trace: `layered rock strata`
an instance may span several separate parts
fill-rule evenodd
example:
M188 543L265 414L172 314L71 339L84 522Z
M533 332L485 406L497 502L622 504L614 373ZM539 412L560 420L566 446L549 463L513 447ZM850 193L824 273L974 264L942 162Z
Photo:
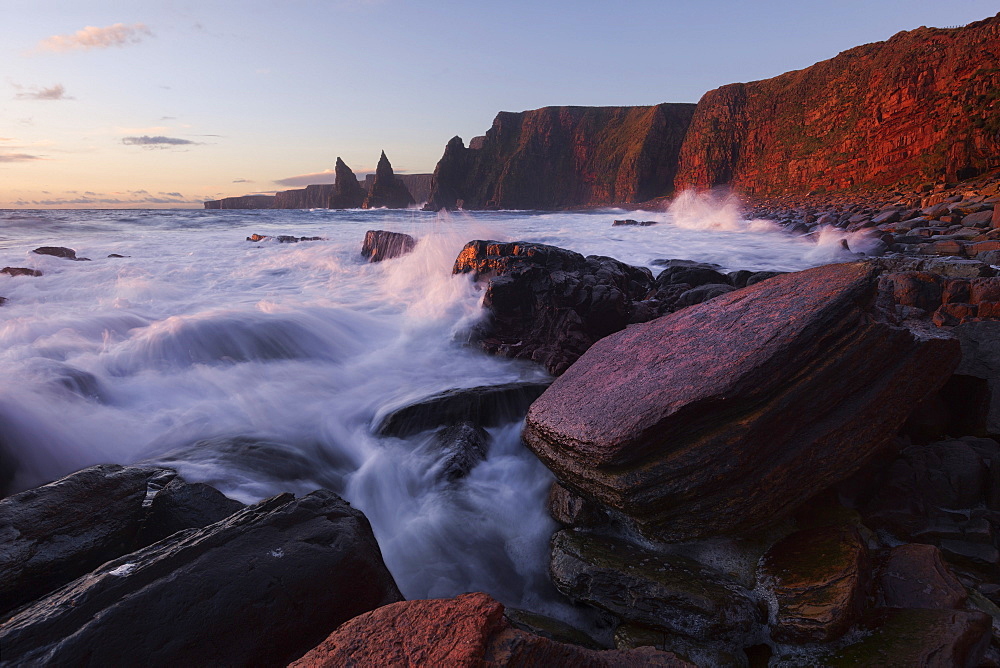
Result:
M383 207L393 209L405 208L416 203L413 197L402 181L395 177L391 165L383 151L377 166L374 180L369 191L361 207L366 209Z
M944 332L893 325L876 305L878 272L872 265L858 263L827 266L775 278L601 339L530 407L523 436L526 443L565 485L620 511L649 536L667 540L689 540L721 533L747 533L771 524L819 490L849 476L892 439L916 403L942 386L959 363L959 343Z
M1000 19L1000 15L956 29L921 28L897 34L889 40L856 47L812 66L760 81L730 84L706 93L700 100L680 152L675 186L702 188L729 185L746 194L765 194L835 190L891 184L913 185L940 180L955 182L1000 167L1000 67Z

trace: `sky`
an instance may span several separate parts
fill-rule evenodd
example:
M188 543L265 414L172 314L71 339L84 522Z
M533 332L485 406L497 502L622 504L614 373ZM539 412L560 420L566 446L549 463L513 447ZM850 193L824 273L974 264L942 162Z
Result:
M483 135L498 111L518 111L556 105L616 106L698 101L704 92L728 83L766 78L814 64L852 47L921 26L952 27L995 15L1000 9L997 0L920 0L754 1L746 0L526 1L486 2L440 0L0 0L0 208L200 208L204 200L330 183L338 155L360 176L373 170L383 149L398 173L431 173L449 138Z

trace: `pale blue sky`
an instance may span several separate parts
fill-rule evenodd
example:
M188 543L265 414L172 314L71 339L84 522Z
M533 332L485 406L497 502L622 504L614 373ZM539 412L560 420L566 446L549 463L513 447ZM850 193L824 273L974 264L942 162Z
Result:
M359 174L373 168L383 148L398 171L430 172L452 135L468 139L488 129L497 110L517 111L552 105L631 105L697 101L705 91L727 83L766 78L828 58L846 49L923 25L945 27L983 19L1000 11L997 1L965 0L947 5L939 1L741 2L724 0L640 2L549 1L490 3L389 0L197 0L0 0L0 207L96 206L192 206L204 199L286 188L310 180L293 178L332 169L338 154Z

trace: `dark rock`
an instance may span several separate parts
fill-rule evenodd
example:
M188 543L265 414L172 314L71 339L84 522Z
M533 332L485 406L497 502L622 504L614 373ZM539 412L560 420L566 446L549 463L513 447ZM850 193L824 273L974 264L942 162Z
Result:
M443 425L452 425L462 422L470 422L483 427L494 426L521 419L529 406L548 386L549 382L517 382L499 385L447 390L390 412L379 419L371 431L380 436L393 436L402 438Z
M632 219L624 219L620 220L614 220L611 226L650 226L658 224L658 221L639 221Z
M739 270L734 272L730 272L727 277L730 284L737 288L741 288L746 287L747 280L756 273L761 273L747 270Z
M782 276L626 330L599 341L530 407L523 439L565 485L625 513L648 536L665 540L683 540L719 534L752 532L781 518L817 491L848 477L889 443L916 403L943 386L958 363L959 345L948 334L932 328L911 330L886 323L875 304L877 272L863 263L826 266Z
M266 235L261 235L255 233L245 238L247 241L256 242L271 240L273 240L279 243L295 243L307 241L317 241L323 239L320 237L298 237L287 235L272 236Z
M338 625L364 612L401 599L364 516L333 493L321 490L298 499L287 493L260 502L205 528L188 530L108 563L23 609L0 628L5 663L18 664L119 666L125 658L135 664L192 665L282 665L306 652Z
M526 610L507 607L504 612L507 621L515 628L539 636L562 643L566 643L595 650L607 649L587 634L559 620Z
M304 188L277 192L270 207L274 209L314 209L327 208L334 189L332 184L312 184Z
M0 608L0 615L47 593L86 573L99 565L180 529L199 527L222 518L242 505L227 499L217 492L209 493L179 479L174 471L162 468L101 465L82 470L55 482L10 496L0 501ZM167 498L157 499L168 488Z
M479 345L489 352L510 357L529 359L543 365L553 374L561 373L597 340L623 328L631 322L659 315L667 306L658 302L643 310L640 305L653 288L651 273L646 269L629 266L611 258L596 256L584 257L577 253L547 245L516 242L506 243L478 240L467 243L455 262L454 273L471 273L476 281L488 281L483 302L492 318L475 332Z
M901 255L888 255L878 258L874 258L866 261L879 269L880 273L893 273L915 271L922 271L932 273L947 278L973 278L994 276L998 273L991 266L984 262L976 259L950 258L932 258Z
M695 561L678 555L654 553L617 539L565 530L560 530L553 536L550 572L555 586L570 599L602 608L627 621L654 629L683 635L700 640L722 640L738 642L748 637L762 620L760 611L744 589L734 580Z
M370 262L379 262L404 255L412 251L416 244L416 240L408 234L381 230L367 230L360 254Z
M679 307L686 307L705 302L721 295L726 294L735 290L736 288L728 284L704 284L687 290L680 294L675 303Z
M475 466L486 459L489 450L490 438L488 433L479 425L472 422L463 422L458 424L440 429L434 436L436 447L443 455L443 459L441 476L450 483L468 475Z
M686 284L693 287L709 284L730 284L727 276L717 271L710 265L694 265L690 266L678 265L668 265L656 278L656 285L660 287L673 284Z
M37 277L43 275L41 271L29 268L17 267L8 267L10 266L0 269L0 273L14 277L19 276L28 276Z
M685 636L661 631L626 622L621 624L616 628L614 636L616 647L621 650L637 649L643 647L650 647L675 654L680 658L689 661L698 666L722 666L742 668L751 665L746 654L737 647L728 646L724 643L697 641Z
M849 527L827 526L793 533L770 548L759 564L758 579L773 601L771 613L771 636L776 642L793 643L828 642L840 637L861 616L871 578L871 568L868 551L857 531Z
M244 196L229 197L218 200L206 201L204 204L205 209L271 209L275 208L276 196L272 195L248 195Z
M965 323L954 328L953 332L960 340L962 352L962 360L956 373L985 380L988 387L988 411L986 423L986 433L1000 435L1000 322L983 321Z
M928 312L934 312L942 303L942 289L943 280L939 275L927 272L908 271L896 273L884 274L880 277L879 290L891 295L894 303L904 306L919 308Z
M330 197L329 204L329 209L350 209L361 208L366 194L352 170L343 162L341 158L337 157L335 168L335 179L334 190Z
M512 627L504 616L504 607L486 594L468 593L454 598L398 602L359 616L343 625L289 668L340 668L346 666L438 666L446 667L537 666L580 666L588 668L637 668L641 666L694 667L671 654L647 648L631 651L597 651L555 641Z
M375 178L370 190L362 203L363 209L379 208L402 209L415 204L415 200L404 184L395 177L391 166L383 150L377 166Z
M972 668L979 665L990 642L991 618L987 614L976 611L953 611L949 610L880 608L873 611L866 616L865 625L872 631L864 639L839 651L823 663L839 666L872 666L901 667L920 666Z
M114 258L116 259L128 257L123 255L115 253L113 253L106 256L109 258Z
M984 210L984 211L973 213L964 217L962 221L962 225L968 227L989 227L994 215L994 210Z
M911 608L962 609L968 597L965 589L943 561L940 550L935 546L923 544L905 544L893 548L879 572L878 581L881 606L895 608Z
M545 209L644 201L671 193L676 157L695 106L690 104L662 104L654 106L630 107L548 107L519 113L499 112L483 141L464 149L460 137L451 139L436 169L428 209Z
M1000 206L995 206L992 217L991 222L991 228L1000 228Z
M552 482L548 497L548 504L551 517L562 525L583 528L590 528L600 526L607 523L608 519L607 513L602 506L576 493L557 482Z
M77 258L75 250L63 247L40 247L33 250L33 253L43 255L47 255L78 261L88 261L90 258Z
M788 272L764 271L754 273L746 279L746 288L760 282Z

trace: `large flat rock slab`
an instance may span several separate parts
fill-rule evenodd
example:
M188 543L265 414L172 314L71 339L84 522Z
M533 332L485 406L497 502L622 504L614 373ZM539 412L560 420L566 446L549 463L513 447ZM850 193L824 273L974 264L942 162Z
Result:
M649 322L631 326L596 343L529 408L523 439L565 485L624 513L648 536L660 540L687 540L722 534L748 534L785 516L809 497L855 472L895 435L917 402L941 388L959 363L960 345L948 332L914 324L910 327L891 323L877 304L878 268L853 262L782 275Z

